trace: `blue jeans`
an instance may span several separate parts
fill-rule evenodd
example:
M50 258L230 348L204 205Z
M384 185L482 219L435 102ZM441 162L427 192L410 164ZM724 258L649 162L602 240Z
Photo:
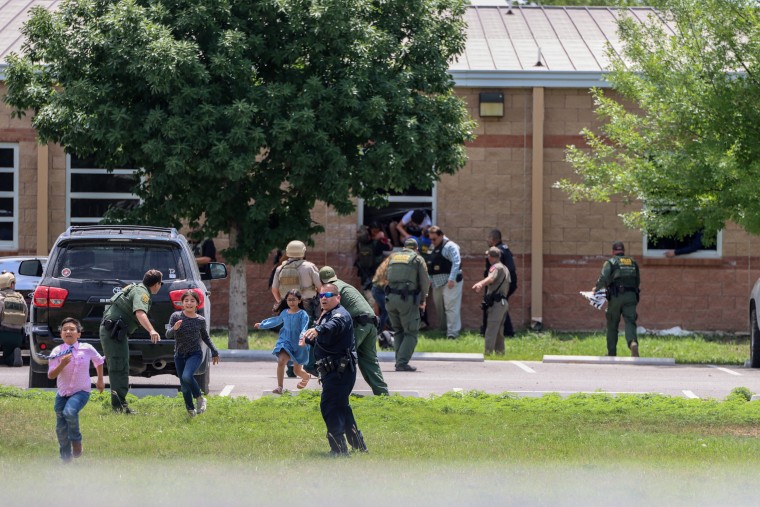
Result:
M90 392L85 391L81 391L69 396L62 396L58 393L55 400L54 409L56 416L56 433L59 444L60 456L63 460L72 458L72 449L71 442L81 442L82 438L79 425L79 413L89 401L90 396Z
M384 288L378 287L373 285L371 292L374 299L377 305L379 310L379 314L378 333L381 333L385 328L388 322L388 313L386 307L385 293Z
M194 377L195 372L197 371L203 359L203 352L200 350L187 355L175 354L175 363L178 376L180 380L181 390L187 410L195 409L193 399L202 396L200 387Z

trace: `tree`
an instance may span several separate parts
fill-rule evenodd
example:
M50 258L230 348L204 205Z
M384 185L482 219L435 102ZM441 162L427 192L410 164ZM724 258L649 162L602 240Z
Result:
M55 13L36 8L22 30L26 39L21 54L8 57L6 102L20 114L29 109L40 141L60 143L68 152L95 158L103 167L138 167L140 180L134 191L143 200L137 209L112 213L111 219L178 226L185 220L207 238L228 231L231 245L223 254L232 265L230 288L230 348L247 348L245 258L262 263L273 249L297 238L307 241L323 227L311 220L310 211L318 199L345 215L353 211L352 196L366 199L372 206L383 203L388 193L412 187L429 188L443 174L452 174L465 164L464 143L472 137L472 125L463 102L454 95L447 63L464 49L463 0L249 0L64 0Z
M622 196L626 202L640 201L645 206L624 215L624 222L656 237L683 237L704 228L706 238L712 237L730 220L751 233L760 233L760 195L756 190L760 175L760 83L756 74L760 51L760 24L755 0L659 0L654 4L660 14L643 24L623 15L619 24L623 54L610 53L612 63L609 81L622 98L619 102L607 96L600 90L593 90L597 116L604 121L599 134L587 129L582 132L589 148L569 146L567 159L581 179L579 183L563 179L555 185L566 191L573 200L607 201L614 195Z

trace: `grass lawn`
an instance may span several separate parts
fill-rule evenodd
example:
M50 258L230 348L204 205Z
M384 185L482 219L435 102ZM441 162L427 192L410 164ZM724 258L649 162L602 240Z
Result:
M749 338L730 338L696 335L681 337L645 335L639 337L640 355L647 357L665 357L674 358L678 364L709 364L742 365L749 357ZM606 354L606 339L604 333L556 333L548 331L540 333L525 332L506 340L506 354L502 356L488 356L492 360L518 360L541 361L544 355L592 355L597 356ZM483 353L483 339L479 334L470 332L463 333L457 340L449 340L439 333L422 331L415 351L422 352L456 352ZM254 331L249 336L249 349L272 350L277 339L277 334L270 331ZM227 349L227 332L213 332L212 338L216 346L221 349ZM629 353L621 332L618 347L618 355L628 357Z

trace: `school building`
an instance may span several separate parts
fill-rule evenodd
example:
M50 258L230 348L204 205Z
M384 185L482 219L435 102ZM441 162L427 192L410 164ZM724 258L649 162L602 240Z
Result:
M516 258L519 288L510 301L510 313L516 328L540 327L557 330L598 330L604 328L604 313L591 307L578 293L592 289L613 240L624 240L628 253L639 261L642 275L639 325L656 330L679 326L687 330L745 332L748 328L748 295L760 272L760 241L729 223L713 248L674 258L664 257L666 245L652 243L641 232L625 228L617 215L627 209L623 203L573 203L552 184L575 175L563 158L568 144L583 145L580 129L597 125L589 88L610 88L605 80L606 44L619 51L615 22L621 14L643 20L658 13L647 7L616 9L600 7L525 7L492 0L476 0L467 10L467 49L449 70L477 125L477 139L467 146L469 161L456 175L444 176L432 191L393 196L387 210L368 209L359 201L354 216L338 216L333 209L318 204L312 218L326 228L306 254L316 265L332 265L343 280L359 283L353 267L357 226L373 219L390 219L411 208L425 208L449 238L460 245L464 269L463 327L476 330L481 323L480 297L469 288L483 276L487 232L498 227ZM59 145L39 145L28 118L13 118L8 107L0 104L0 255L47 254L56 237L69 225L96 223L110 205L125 205L136 198L129 191L129 169L110 173L67 155ZM0 79L4 79L4 62L10 51L18 51L22 42L19 30L32 4L54 10L56 0L9 1L0 7ZM266 283L274 264L248 264L248 290L261 304L249 304L249 324L269 316L272 298ZM227 326L228 281L214 281L214 326ZM216 238L217 250L225 248L225 238Z

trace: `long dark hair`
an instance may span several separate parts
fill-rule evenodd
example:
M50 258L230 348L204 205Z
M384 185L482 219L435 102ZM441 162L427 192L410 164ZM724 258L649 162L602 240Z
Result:
M276 313L277 314L281 313L284 310L288 308L287 299L288 296L293 296L298 298L299 302L298 307L303 310L304 309L303 304L301 292L296 289L292 289L287 292L285 296L280 301L279 305L277 306Z

